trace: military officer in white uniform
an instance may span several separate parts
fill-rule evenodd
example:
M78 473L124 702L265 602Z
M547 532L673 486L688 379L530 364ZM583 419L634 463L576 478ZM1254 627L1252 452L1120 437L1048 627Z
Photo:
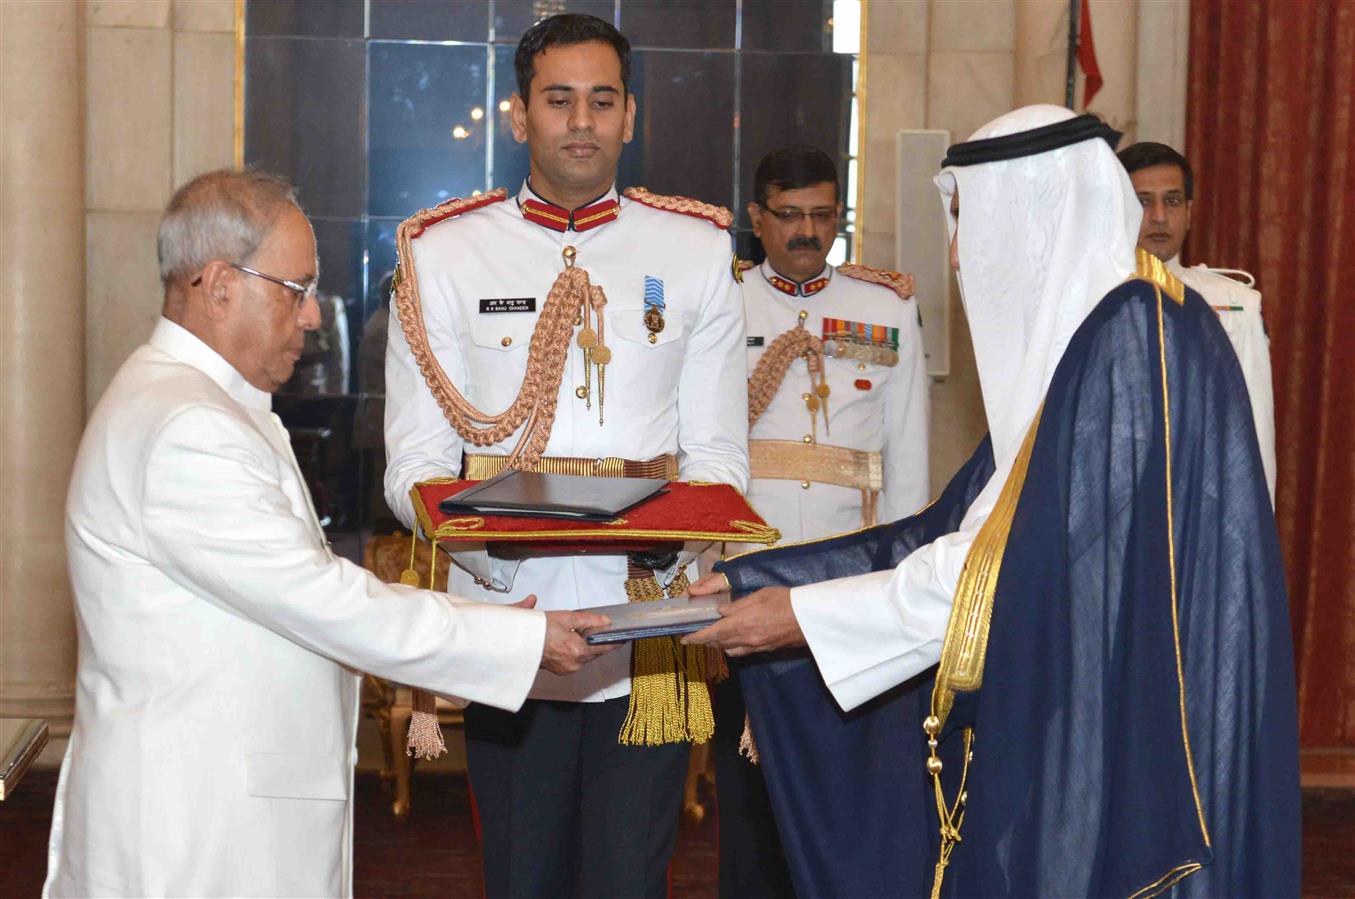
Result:
M724 483L745 491L748 477L743 313L732 271L728 210L615 185L617 160L634 124L635 98L629 92L629 42L609 24L590 16L566 14L547 18L525 33L516 52L518 91L512 101L513 134L530 148L530 176L514 196L501 191L427 210L404 224L386 368L386 500L408 527L416 525L408 491L417 482L440 476L484 477L520 446L565 469L601 458L623 459L628 472ZM675 837L687 745L617 745L630 690L629 652L622 649L568 677L539 676L522 711L515 715L476 705L467 710L468 768L484 826L486 887L489 897L565 895L662 896ZM627 602L628 559L625 555L531 557L519 562L459 553L450 588L489 603L536 591L541 609L576 609ZM595 291L560 336L543 316L570 266L587 271ZM491 419L525 397L538 409L519 429L489 423L482 432L449 423L463 403ZM558 391L531 360L541 344L568 339ZM683 560L656 562L654 580L674 593L686 577L677 570Z
M742 288L747 323L749 372L780 335L801 328L824 346L823 377L811 371L813 356L798 355L750 430L750 440L786 440L830 445L881 454L884 483L876 511L879 521L897 520L919 509L928 500L928 393L918 311L908 277L856 265L830 266L825 262L835 236L841 208L836 168L825 152L809 146L793 146L774 151L764 158L755 173L755 201L748 203L749 216L768 256L762 264L744 274ZM862 527L862 496L859 490L815 482L812 471L799 480L754 478L748 496L753 506L789 541L817 538Z
M1216 311L1238 357L1248 389L1261 456L1272 505L1274 501L1276 473L1273 387L1268 338L1261 312L1261 294L1252 288L1254 281L1248 273L1224 269L1212 269L1202 263L1189 268L1180 263L1180 252L1190 228L1194 180L1189 162L1174 149L1161 143L1141 142L1121 150L1118 155L1129 174L1144 211L1138 245L1164 261L1171 272L1204 297Z
M748 212L768 258L743 274L742 290L747 323L753 478L747 495L753 507L789 541L813 539L860 528L863 524L902 518L922 507L928 499L928 392L919 318L909 277L859 266L827 264L842 208L836 164L823 150L797 144L770 152L757 166ZM738 755L745 707L735 678L717 686L715 750L720 820L720 894L727 899L794 895L760 771ZM797 450L813 447L875 460L883 477L879 494L823 482L815 466L833 463Z

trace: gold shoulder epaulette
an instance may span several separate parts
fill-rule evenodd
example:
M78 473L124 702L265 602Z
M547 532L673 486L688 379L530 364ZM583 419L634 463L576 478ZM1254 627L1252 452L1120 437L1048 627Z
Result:
M656 209L688 215L705 219L723 230L729 229L733 224L733 215L727 208L706 203L691 198L656 194L643 187L629 187L623 192L623 196L631 200Z
M887 287L894 291L901 299L911 299L914 295L914 279L912 275L851 263L845 263L837 267L837 272L850 278Z
M504 200L507 196L507 189L498 188L480 195L464 198L455 198L431 208L423 209L400 224L399 233L407 234L410 240L420 237L427 228L437 223Z
M1154 284L1179 304L1184 304L1185 287L1182 281L1169 271L1163 262L1152 254L1141 248L1136 248L1136 277Z

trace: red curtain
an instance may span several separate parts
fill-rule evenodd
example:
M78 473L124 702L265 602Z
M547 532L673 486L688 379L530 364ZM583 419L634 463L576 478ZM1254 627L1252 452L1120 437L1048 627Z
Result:
M1355 0L1191 0L1187 152L1196 173L1191 259L1251 270L1264 294L1264 315L1270 336L1276 403L1278 475L1276 511L1287 571L1298 675L1301 743L1308 748L1355 746Z

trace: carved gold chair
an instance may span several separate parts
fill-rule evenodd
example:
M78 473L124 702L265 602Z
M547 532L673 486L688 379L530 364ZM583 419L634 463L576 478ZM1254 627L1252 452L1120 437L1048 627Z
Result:
M394 788L393 813L397 819L404 820L410 809L413 760L406 752L406 740L412 712L412 688L370 675L364 675L363 710L376 720L382 737L383 765L380 774L384 789ZM375 535L369 539L364 551L364 566L386 583L398 583L401 572L409 565L410 538L408 534L395 533L388 535ZM437 697L437 713L440 725L446 727L464 727L463 709ZM417 548L415 569L425 584L431 558L429 544L420 541ZM445 574L439 574L438 587L445 589Z

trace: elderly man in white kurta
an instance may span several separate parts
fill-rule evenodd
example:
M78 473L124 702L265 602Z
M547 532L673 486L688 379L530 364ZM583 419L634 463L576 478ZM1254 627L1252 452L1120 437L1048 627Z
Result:
M1190 228L1195 177L1186 158L1169 146L1153 142L1139 142L1120 151L1118 157L1127 170L1144 210L1138 245L1162 260L1176 277L1203 296L1219 316L1240 363L1248 391L1267 484L1273 505L1276 475L1274 404L1269 344L1261 311L1262 298L1249 274L1235 270L1211 268L1203 264L1187 267L1180 262L1181 250Z
M270 396L291 374L307 330L317 327L315 241L288 185L270 175L224 171L201 176L177 191L161 224L158 245L166 305L152 336L121 368L91 416L79 451L67 501L66 536L79 633L76 717L57 788L45 896L331 896L351 894L352 788L360 670L514 710L522 703L540 665L560 673L576 670L594 654L574 630L603 616L484 606L429 591L387 585L331 552Z

